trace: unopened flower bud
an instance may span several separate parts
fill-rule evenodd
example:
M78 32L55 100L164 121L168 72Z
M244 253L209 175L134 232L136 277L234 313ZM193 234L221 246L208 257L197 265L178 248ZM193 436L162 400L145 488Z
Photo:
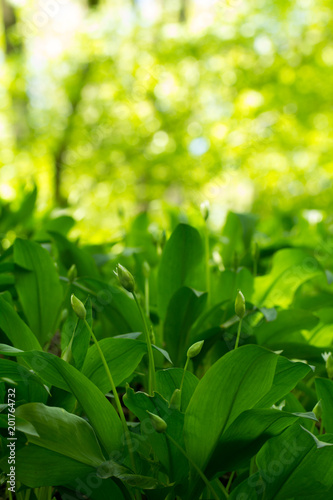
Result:
M206 200L200 204L200 208L201 214L204 220L207 221L208 217L209 219L210 211L210 204L208 200Z
M84 305L73 293L71 296L71 304L73 309L75 313L80 319L84 320L86 317L86 310Z
M115 273L118 278L119 284L126 290L131 293L133 293L135 288L135 283L134 278L130 272L123 266L119 263L116 268L116 272Z
M73 264L70 268L67 273L67 276L70 282L72 283L77 277L77 269L75 264Z
M165 433L167 426L166 422L160 417L157 415L152 413L147 410L146 411L148 414L151 422L156 432L161 433Z
M329 379L333 379L333 357L332 352L330 352L322 354L322 356L325 361L325 365L327 373Z
M191 346L190 347L187 352L187 357L189 358L193 358L197 356L201 352L204 342L203 340L195 343Z
M322 417L322 403L320 399L317 404L315 406L312 411L314 411L313 412L319 421Z
M245 306L245 298L241 291L239 290L238 290L235 302L235 312L237 316L241 319L244 317L246 309Z
M174 409L180 410L181 404L181 390L177 388L176 388L173 393L170 400L169 404L169 408Z

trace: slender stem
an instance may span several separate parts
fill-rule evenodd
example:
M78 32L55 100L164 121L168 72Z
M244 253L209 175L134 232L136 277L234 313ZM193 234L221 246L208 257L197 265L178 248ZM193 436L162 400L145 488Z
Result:
M147 317L149 318L150 311L149 306L149 278L147 277L145 277L145 282L144 287L145 285L145 312Z
M242 319L239 320L237 336L235 345L235 349L239 348L238 347L239 342L240 338L242 322Z
M206 281L206 288L208 293L207 302L207 307L210 308L211 300L211 292L210 275L210 271L209 260L210 256L209 241L209 233L207 223L206 221L205 228L205 261Z
M132 467L135 472L135 465L133 453L132 454L131 438L130 434L124 414L117 391L110 371L104 355L96 338L89 324L85 318L84 320L85 324L95 344L100 357L105 369L108 379L110 383L112 392L115 399L116 405L123 427L124 432L126 439L127 444Z
M132 293L135 301L139 311L144 327L144 331L147 345L148 357L148 363L149 361L148 370L148 393L152 396L154 391L155 383L155 366L153 352L148 328L145 316L143 312L140 304L134 291Z
M182 391L184 381L185 377L185 375L189 362L190 358L188 357L187 356L186 362L185 364L183 373L180 386L180 391Z
M13 500L12 493L10 489L8 488L7 492L8 490L8 498L9 500Z
M220 500L220 499L214 489L205 475L196 464L192 460L187 454L183 448L169 435L165 433L165 435L173 444L184 456L196 471L199 475L205 484L206 486L210 491L215 500ZM224 487L222 483L220 483L222 491L227 499L229 497L228 493Z
M229 489L230 489L233 479L235 475L235 471L233 471L230 475L226 488L226 490L229 494Z
M323 425L323 421L321 418L321 421L319 435L322 435L323 433L323 427L324 429Z

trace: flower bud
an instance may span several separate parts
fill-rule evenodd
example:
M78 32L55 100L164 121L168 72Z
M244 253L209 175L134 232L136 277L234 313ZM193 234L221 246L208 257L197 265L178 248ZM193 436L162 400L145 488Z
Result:
M322 417L322 403L320 399L318 402L312 410L318 420L320 420Z
M180 410L181 404L181 390L177 388L176 388L173 393L170 400L169 404L169 408L172 409Z
M126 290L131 293L133 293L134 292L135 284L134 278L130 272L123 266L119 263L116 268L116 272L115 273L118 278L119 284Z
M330 352L322 354L322 356L325 361L325 365L327 373L329 379L333 379L333 357L332 352Z
M167 426L166 422L160 417L157 415L152 413L147 410L146 411L148 414L151 422L156 432L161 433L165 433Z
M70 282L72 283L77 277L77 269L75 264L73 264L70 268L67 273L67 276Z
M145 278L149 278L150 272L150 267L147 261L144 261L142 267L142 271L143 275Z
M75 313L80 319L84 320L86 317L86 310L84 305L73 293L71 296L71 304L73 309Z
M245 306L245 298L241 291L239 290L238 290L235 302L235 312L237 316L241 319L244 317L246 309Z
M204 220L207 221L208 218L210 214L210 204L208 200L206 200L200 204L200 208L201 214Z
M191 345L187 352L187 357L189 358L193 358L197 356L200 353L204 343L204 340L194 343L192 346Z

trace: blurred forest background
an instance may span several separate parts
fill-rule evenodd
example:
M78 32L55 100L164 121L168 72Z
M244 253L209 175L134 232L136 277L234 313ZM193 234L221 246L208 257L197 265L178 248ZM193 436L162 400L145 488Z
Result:
M78 229L86 239L97 241L116 230L123 213L133 214L144 208L157 213L164 205L182 207L191 212L206 198L212 203L211 223L217 227L222 223L228 209L240 212L251 211L263 218L275 214L301 214L311 222L319 222L331 205L333 170L332 127L333 121L333 23L332 4L327 0L1 0L0 53L0 196L2 205L18 203L30 191L35 196L34 185L38 188L37 208L42 212L58 208L58 213L71 213L79 222Z

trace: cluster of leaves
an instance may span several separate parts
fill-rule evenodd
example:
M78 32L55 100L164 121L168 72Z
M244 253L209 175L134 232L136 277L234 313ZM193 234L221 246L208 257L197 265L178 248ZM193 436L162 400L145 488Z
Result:
M41 221L38 231L29 230L29 238L18 238L0 255L0 386L1 408L0 419L2 454L0 465L5 477L9 470L7 390L12 387L16 394L16 498L99 499L236 499L326 499L333 495L333 426L332 309L331 273L318 262L312 249L290 244L259 249L254 241L255 225L251 216L229 213L221 235L209 230L209 207L203 207L203 219L197 229L184 221L165 231L151 228L149 214L143 212L134 219L120 241L84 247L67 238L71 220L63 217ZM15 229L15 213L8 211L0 222Z

